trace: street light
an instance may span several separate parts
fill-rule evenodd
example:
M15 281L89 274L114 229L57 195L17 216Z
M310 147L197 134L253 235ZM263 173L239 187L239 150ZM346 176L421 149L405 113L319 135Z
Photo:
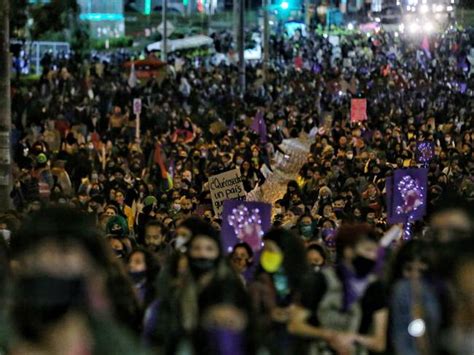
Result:
M280 5L280 6L283 10L287 10L289 7L289 2L285 1L283 1Z

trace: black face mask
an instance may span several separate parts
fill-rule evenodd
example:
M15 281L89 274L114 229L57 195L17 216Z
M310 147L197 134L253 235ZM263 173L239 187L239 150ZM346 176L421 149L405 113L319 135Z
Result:
M129 275L133 283L136 284L141 282L145 280L146 276L146 269L145 271L137 272L129 272Z
M188 208L184 209L186 208L181 208L181 211L185 214L186 214L190 213L191 209L186 209Z
M22 336L29 340L35 341L40 339L42 333L48 326L56 323L62 319L71 309L85 309L87 305L86 287L83 278L63 278L46 275L36 275L19 278L15 290L15 306L13 310L13 317L18 328Z
M369 259L365 257L359 255L357 256L356 256L352 262L352 264L358 277L366 277L374 269L376 262L375 260Z
M210 271L214 269L216 265L217 259L197 258L193 258L189 257L189 267L192 274L195 278L198 278Z

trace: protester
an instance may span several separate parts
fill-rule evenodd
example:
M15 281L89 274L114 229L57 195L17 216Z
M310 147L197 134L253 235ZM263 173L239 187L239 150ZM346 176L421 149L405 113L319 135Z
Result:
M124 61L131 59L128 52L113 53L109 64L94 56L79 61L75 56L49 57L39 82L23 80L12 82L12 143L14 155L12 200L16 210L0 217L0 234L8 252L0 257L10 262L14 293L4 312L11 317L17 336L5 335L0 326L0 344L10 353L48 352L57 339L64 337L54 352L68 354L68 347L82 353L127 354L133 337L115 328L126 327L158 353L235 354L294 354L392 352L400 354L442 353L461 354L469 347L470 322L469 255L460 245L472 238L472 203L474 199L474 100L473 75L465 54L472 50L472 32L453 29L442 34L434 32L423 41L382 31L367 34L356 31L336 38L316 31L272 38L272 59L264 74L261 62L246 67L246 94L238 93L239 69L233 64L212 66L207 58L191 59L179 53L170 53L169 64L177 73L136 81L121 69ZM240 173L246 199L272 203L272 228L254 244L237 241L226 251L221 246L226 219L216 207L209 177L234 169ZM404 201L426 210L414 224L406 219L402 238L387 237L395 208L389 185L394 169L427 168L426 189ZM366 119L354 122L351 111L353 98L367 99ZM214 36L220 50L229 50L231 36L224 32ZM136 133L137 119L131 115L134 98L141 98L140 130ZM407 331L421 325L427 330L416 339ZM108 342L99 337L103 326L112 333ZM55 315L38 309L54 307ZM7 282L1 277L0 297ZM417 147L425 142L424 152Z

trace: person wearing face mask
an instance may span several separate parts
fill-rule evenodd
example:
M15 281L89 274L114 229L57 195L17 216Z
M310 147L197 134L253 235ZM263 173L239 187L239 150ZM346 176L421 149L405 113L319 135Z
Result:
M160 265L164 265L168 256L169 256L170 252L167 248L167 243L166 238L167 234L167 230L162 223L156 220L152 220L146 224L144 231L144 247L155 256Z
M254 355L258 353L259 340L257 334L257 325L253 316L251 300L242 285L235 278L227 277L216 279L200 294L199 303L200 314L198 327L192 339L194 354L199 355Z
M155 318L146 316L145 332L147 341L163 349L165 353L174 354L180 349L192 343L192 334L198 329L199 315L198 305L202 295L210 284L215 280L229 277L234 279L242 287L235 274L225 262L221 250L219 234L211 225L200 220L194 218L184 222L193 225L191 236L186 248L185 259L179 258L172 258L162 277L163 293L158 304L153 305L155 309L146 312L156 314Z
M299 220L298 222L299 234L303 239L303 240L308 241L312 239L314 237L315 233L315 228L314 226L315 224L311 216L312 215L303 215Z
M378 245L378 237L372 228L366 225L342 225L336 236L336 264L334 268L325 268L319 273L313 274L303 289L301 300L301 304L294 307L288 327L290 334L312 340L307 345L312 354L361 354L368 351L383 352L386 347L386 335L388 319L388 312L384 296L385 292L381 283L374 274L376 264Z
M263 341L271 354L292 354L295 345L287 331L287 326L291 311L290 305L297 300L300 294L303 277L308 270L303 242L293 233L282 228L274 228L263 236L264 246L260 258L260 265L257 270L254 280L248 287L252 300L258 321L262 328L262 334L265 334Z
M327 253L325 249L322 245L316 243L312 243L307 246L306 251L307 260L311 270L314 272L320 272L322 268L326 265Z
M185 219L191 217L193 210L193 205L191 199L187 197L183 197L180 201L179 219L180 218Z
M430 274L432 267L431 253L430 245L424 241L418 240L411 240L402 246L395 255L388 282L390 289L390 344L396 354L418 354L419 337L423 335L423 340L428 347L430 353L438 347L436 343L439 336L441 317L441 306L436 296L435 287ZM426 329L424 334L417 334L412 331L414 319L421 319Z
M144 309L156 298L155 279L159 271L159 266L152 254L147 250L139 248L132 251L128 257L127 264L127 269L129 277L135 289L139 302L143 309Z

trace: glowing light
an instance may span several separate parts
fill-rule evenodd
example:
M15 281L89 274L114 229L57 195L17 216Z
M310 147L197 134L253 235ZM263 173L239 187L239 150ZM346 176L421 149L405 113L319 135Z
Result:
M150 15L151 13L151 0L145 0L144 5L144 14L146 15Z
M80 14L80 20L87 21L91 21L95 22L102 21L119 21L124 20L124 18L123 14L103 13L82 13L84 14Z
M423 336L426 330L425 322L421 319L416 319L411 322L410 323L408 327L408 333L413 337L419 337Z
M449 12L452 12L453 10L453 6L449 5L451 6L447 6L446 10Z
M423 13L427 13L429 9L428 6L429 5L424 4L420 6L420 12Z
M424 30L429 33L433 31L434 29L434 27L432 23L430 22L426 22L424 25Z
M415 23L410 24L409 29L409 31L413 34L419 31L420 29L420 27L418 23L414 22Z
M354 26L353 23L350 23L347 25L347 29L351 31L354 30Z
M286 1L285 1L281 3L280 6L281 8L285 10L289 8L289 3Z

